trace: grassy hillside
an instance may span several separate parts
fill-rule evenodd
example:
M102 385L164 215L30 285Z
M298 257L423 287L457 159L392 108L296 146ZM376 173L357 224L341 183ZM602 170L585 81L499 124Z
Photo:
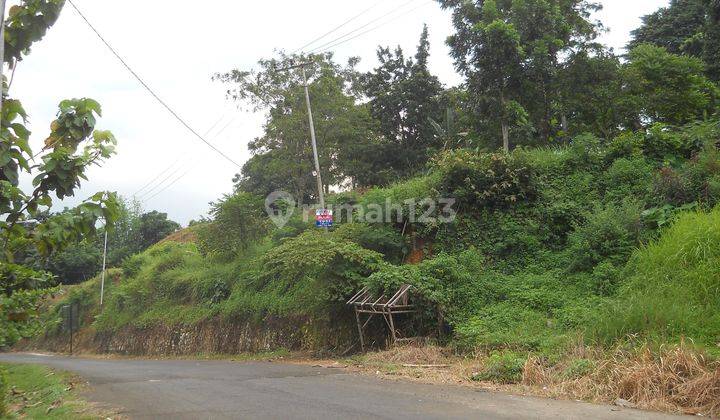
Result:
M353 316L343 302L362 285L389 290L404 282L415 285L415 300L427 308L410 323L417 334L428 335L461 351L533 353L550 360L558 359L567 347L579 341L609 347L625 341L658 343L679 342L684 338L711 353L718 354L720 318L718 314L720 210L713 210L720 197L719 123L709 121L678 128L657 126L645 133L629 133L605 143L589 135L580 136L567 145L541 149L518 149L508 155L465 150L443 153L434 159L425 175L388 187L333 195L333 204L356 204L356 213L377 204L393 201L389 223L347 223L341 219L327 235L304 222L298 214L281 230L269 225L262 210L262 199L242 193L221 200L214 212L215 222L197 228L192 241L165 241L125 261L120 269L111 271L105 308L97 310L97 278L72 292L67 299L83 304L85 323L99 332L112 332L128 326L144 328L160 325L192 325L212 319L253 321L259 324L272 317L298 320L298 325L334 323L348 344L354 339ZM457 217L452 223L412 223L406 198L454 198ZM425 256L419 264L402 264L419 253ZM307 333L318 338L331 334L321 328Z

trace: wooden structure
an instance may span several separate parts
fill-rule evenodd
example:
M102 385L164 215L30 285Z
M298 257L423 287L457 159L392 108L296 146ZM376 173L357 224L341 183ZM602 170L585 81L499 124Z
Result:
M416 311L414 305L409 304L409 292L412 286L408 285L403 285L388 299L386 293L376 296L366 287L355 294L346 304L354 306L361 347L361 351L365 351L364 330L372 318L376 315L382 315L390 331L393 346L398 342L410 340L406 338L400 338L400 331L396 328L395 323L394 315L412 313ZM367 319L362 323L363 315L367 315Z

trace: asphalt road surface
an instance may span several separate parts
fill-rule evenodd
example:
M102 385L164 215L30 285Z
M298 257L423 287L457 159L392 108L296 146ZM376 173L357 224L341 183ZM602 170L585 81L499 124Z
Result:
M671 417L642 411L567 401L558 401L488 392L456 386L428 385L350 374L342 370L281 363L177 360L110 360L12 353L0 354L1 362L36 363L78 374L91 385L83 397L102 406L114 408L126 418L201 419L249 418L352 419L438 418L479 419L555 418L576 419L650 419Z

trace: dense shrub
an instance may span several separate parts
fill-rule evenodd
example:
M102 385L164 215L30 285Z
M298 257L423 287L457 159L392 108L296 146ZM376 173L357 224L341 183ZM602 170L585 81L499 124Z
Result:
M213 204L210 211L213 221L198 227L199 247L204 254L211 254L230 259L264 236L268 231L270 222L265 212L264 198L251 194L252 193L238 192L232 195L226 196L218 202Z
M482 208L504 208L522 201L532 200L536 193L532 188L533 171L522 153L507 154L501 153L474 153L464 150L459 150L446 153L438 157L433 163L435 170L442 174L442 179L439 186L441 193L459 199L459 208L466 210Z
M472 377L473 380L482 381L491 381L499 383L508 384L519 383L522 379L523 370L527 357L517 353L507 352L493 352L487 360L482 371Z
M619 202L626 200L634 200L636 201L645 200L652 191L653 172L654 168L652 164L642 157L634 158L621 158L614 161L603 175L600 181L604 190L605 200Z
M591 213L587 214L585 222L569 235L568 253L573 257L569 269L573 271L591 271L598 263L607 262L617 265L623 264L643 237L643 226L641 220L641 208L637 202L629 201L621 204L608 204L604 206L599 206Z
M543 341L548 339L550 332L547 325L549 317L540 312L512 302L505 302L487 306L478 310L475 316L462 323L456 328L458 345L462 348L468 350L480 348L485 349L493 349L508 348L534 350L540 350L545 345Z
M142 268L147 262L147 258L142 254L137 254L126 259L122 262L122 266L123 274L126 278L133 278L137 276Z
M306 314L327 315L324 311L345 310L345 300L357 291L365 278L385 264L381 254L361 247L358 244L333 233L329 234L316 230L312 230L285 241L280 245L269 250L257 260L257 264L252 271L248 271L229 298L225 311L229 314L236 314L240 313L298 315Z

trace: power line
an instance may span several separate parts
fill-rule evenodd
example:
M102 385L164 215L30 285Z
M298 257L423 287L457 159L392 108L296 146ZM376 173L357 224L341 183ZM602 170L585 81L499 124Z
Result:
M179 156L169 165L148 182L135 192L131 196L137 196L141 192L151 185L178 163L188 155L186 153L180 156ZM223 115L206 131L207 132L203 135L208 136L212 131L225 117L225 115Z
M325 37L342 28L368 12L383 2L381 0L370 7L364 10L326 33L318 37L307 43L301 47L292 52L293 55L320 40L325 38Z
M143 197L144 197L156 190L157 188L161 186L168 180L173 176L183 169L182 165L173 170L158 183L153 187L142 194L138 197L136 197L142 201Z
M201 141L235 166L241 168L239 164L232 159L207 140L196 131L187 123L163 100L153 91L150 87L127 63L119 54L105 39L91 23L74 3L73 0L67 0L73 8L102 42L143 87L172 115L188 130Z
M159 188L174 175L178 173L184 166L181 165L169 174L153 187L142 194L137 198L144 202L143 197L147 196ZM236 118L233 118L220 130L216 133L214 137L216 138L226 130L231 124L235 122ZM187 157L189 153L186 153L185 155L177 159L176 162L171 165L171 167L175 165L175 163L180 162ZM191 163L186 161L182 163L186 166ZM169 186L176 182L176 180L167 185ZM160 191L164 191L167 187L165 187ZM180 178L185 175L184 173Z
M313 49L312 53L316 52L320 53L324 52L351 41L361 36L378 29L384 26L412 13L421 8L434 2L430 1L420 5L405 12L397 16L371 28L356 35L350 38L341 41L331 45L319 51Z
M317 47L310 51L310 53L314 53L314 52L324 48L327 46L332 44L339 40L352 35L361 30L386 17L393 14L404 7L417 0L410 0L406 2L386 13L345 34L340 36L321 45Z
M165 174L179 162L180 162L180 158L178 158L170 165L166 167L166 168L153 178L141 188L134 193L133 192L132 196L136 196L142 191L159 179L159 178Z
M176 183L181 179L190 173L197 166L190 166L187 170L168 184L158 191L149 197L141 200L142 202L146 202L152 199L172 186ZM234 118L227 124L217 133L213 136L216 138L226 130L235 120ZM166 181L164 179L161 183L156 186L157 187ZM175 174L179 171L178 167L178 171L174 171L173 174ZM148 192L142 196L145 196L151 192ZM171 174L168 178L172 176Z
M191 172L193 168L191 167L182 174L176 178L170 183L166 186L151 196L142 201L146 202L149 201L157 196L172 186L180 180Z

